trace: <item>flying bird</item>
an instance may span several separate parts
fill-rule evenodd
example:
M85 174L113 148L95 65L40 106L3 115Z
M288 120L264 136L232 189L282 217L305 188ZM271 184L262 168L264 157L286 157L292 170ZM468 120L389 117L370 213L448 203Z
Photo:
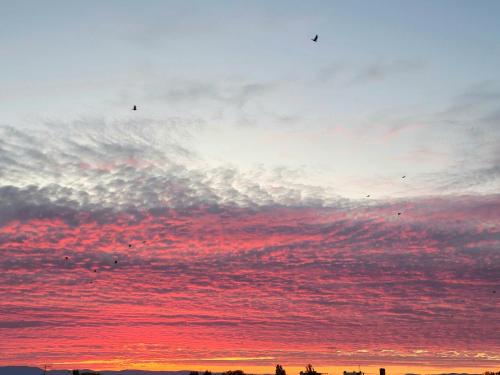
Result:
M314 38L310 39L314 42L317 42L318 40L318 34L316 34Z
M116 265L118 263L116 259L114 262Z
M65 260L69 260L69 257L67 256L65 256Z
M403 177L402 175L402 179L406 178L406 175L404 175Z
M138 110L137 109L137 107L135 104L132 109L134 111Z
M401 214L401 212L398 212L397 215L400 216Z
M95 270L94 268L94 272L97 272L96 268Z
M365 196L368 198L371 196L369 194Z

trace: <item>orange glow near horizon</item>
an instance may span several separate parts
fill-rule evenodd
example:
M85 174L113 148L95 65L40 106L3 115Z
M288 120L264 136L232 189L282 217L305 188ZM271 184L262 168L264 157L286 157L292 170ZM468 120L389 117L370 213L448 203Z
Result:
M91 368L96 371L103 371L107 370L118 371L128 369L134 369L148 371L203 371L208 370L214 372L222 372L230 370L242 370L248 374L274 374L275 365L253 365L249 364L235 365L228 362L227 364L207 365L194 362L183 363L151 362L147 361L131 362L117 359L104 361L100 360L89 360L78 362L72 362L53 364L51 369L86 368L92 364ZM498 368L494 365L490 366L481 365L475 366L436 366L428 365L424 366L414 365L390 365L385 364L357 365L350 363L345 364L314 366L316 371L330 375L342 375L344 371L358 371L359 369L367 375L378 375L381 367L386 368L386 375L425 374L461 373L476 374L482 374L487 371L495 370ZM304 371L305 366L294 365L290 365L286 363L280 363L289 375L298 375L300 371Z

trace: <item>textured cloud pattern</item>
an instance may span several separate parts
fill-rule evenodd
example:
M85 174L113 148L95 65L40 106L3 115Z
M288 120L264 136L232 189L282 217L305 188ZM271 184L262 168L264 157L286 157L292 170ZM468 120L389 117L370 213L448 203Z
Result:
M198 124L172 121L161 125L144 120L123 124L109 124L95 119L76 124L62 124L22 130L5 127L0 130L0 364L45 361L100 360L104 362L128 357L137 362L195 362L239 357L269 365L277 361L302 364L308 361L359 363L424 363L498 365L500 361L500 307L500 196L493 194L354 201L341 198L327 188L290 183L286 170L270 172L267 178L240 172L237 168L209 166L187 145L189 128Z

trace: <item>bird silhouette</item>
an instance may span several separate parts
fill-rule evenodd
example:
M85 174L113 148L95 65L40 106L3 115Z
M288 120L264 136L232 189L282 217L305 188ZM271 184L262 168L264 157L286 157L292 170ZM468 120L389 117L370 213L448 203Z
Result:
M69 260L69 257L67 256L65 256L65 260Z
M135 104L132 109L132 110L136 111L137 110L137 106Z
M318 34L316 34L314 38L310 39L314 42L317 42L318 40Z
M116 259L114 262L116 265L118 263Z
M402 175L402 179L406 178L406 175L404 175L403 177Z
M132 246L132 244L128 244L128 247L131 248Z
M369 196L371 195L366 195L367 198L371 197Z
M147 242L144 240L141 242L144 244Z
M401 214L401 212L398 212L397 215L400 216Z
M93 270L96 274L97 270L96 269Z

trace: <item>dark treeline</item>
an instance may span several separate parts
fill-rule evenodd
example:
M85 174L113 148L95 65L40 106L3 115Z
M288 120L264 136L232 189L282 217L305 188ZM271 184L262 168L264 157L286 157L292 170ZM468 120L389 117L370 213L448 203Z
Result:
M305 371L301 371L299 375L322 375L322 374L314 370L313 366L309 363L306 367ZM250 375L252 374L247 374L242 370L229 370L224 372L220 373L220 375ZM78 370L73 370L71 375L101 375L97 372L81 372ZM286 370L279 364L277 364L275 370L275 375L286 375ZM212 375L212 371L207 370L203 372L195 371L191 371L188 375ZM500 375L500 374L488 373L484 375Z
M201 375L212 375L212 372L208 370L207 370L203 372L202 371ZM200 372L196 371L191 371L189 375L200 375Z
M308 364L305 369L305 371L300 371L300 375L326 375L316 371L311 364ZM252 374L247 374L242 370L231 370L220 373L220 375L250 375ZM81 372L78 370L73 370L71 375L101 375L97 372ZM275 375L286 375L285 369L279 364L277 364L275 370ZM191 371L188 375L212 375L212 371L207 370L203 372L195 371ZM482 375L500 375L500 371L487 371ZM385 369L380 369L383 370L383 374L385 374Z
M251 374L247 374L242 370L229 370L224 372L220 373L220 375L249 375ZM286 375L286 372L281 365L277 364L276 367L275 375ZM189 375L212 375L212 373L208 370L202 373L201 373L197 371L191 371ZM307 374L310 375L315 375L313 374Z
M224 372L220 373L220 375L251 375L247 374L242 370L229 370ZM73 370L71 375L101 375L97 372L81 372L78 370ZM188 375L212 375L212 371L206 370L203 372L195 371L191 371ZM275 375L286 375L286 372L282 366L278 364L276 367ZM305 375L320 375L313 370L311 365L307 365L306 370L310 368L312 372L306 372ZM303 372L300 373L303 374Z

